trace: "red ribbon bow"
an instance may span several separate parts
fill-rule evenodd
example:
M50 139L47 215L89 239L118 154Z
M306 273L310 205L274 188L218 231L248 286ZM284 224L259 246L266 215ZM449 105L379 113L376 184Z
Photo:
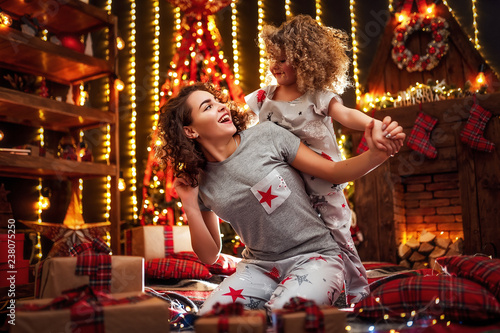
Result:
M98 238L95 238L92 243L82 243L75 246L70 250L71 254L77 256L77 262L75 272L76 275L89 275L89 286L97 290L110 292L111 283L111 258L110 254L111 250L104 241Z
M94 252L99 253L110 254L111 253L111 249L104 241L99 238L94 238L92 242L81 243L72 247L70 250L70 254L73 256L76 256L83 253L88 252Z
M306 314L305 319L305 324L304 328L306 332L324 333L324 321L323 314L320 309L313 300L309 300L299 297L292 297L289 302L284 305L283 309L287 311L284 312L292 312L305 311ZM282 316L277 316L277 321L278 333L283 332L283 321Z
M218 333L225 333L229 332L229 316L241 316L244 311L244 307L242 303L234 303L222 304L217 302L213 307L210 313L208 313L208 316L219 316L218 325Z

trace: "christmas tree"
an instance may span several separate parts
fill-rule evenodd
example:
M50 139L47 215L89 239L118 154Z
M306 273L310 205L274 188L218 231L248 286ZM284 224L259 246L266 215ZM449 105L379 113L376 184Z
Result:
M173 5L177 7L183 17L174 36L176 51L170 64L167 78L161 89L162 97L160 107L172 96L176 95L180 88L198 81L211 83L225 91L232 100L238 102L244 102L243 94L239 86L235 84L232 72L220 49L221 39L213 16L216 12L230 4L232 0L167 0ZM155 158L155 151L154 146L157 140L156 125L153 134L147 162L143 184L143 202L140 221L141 225L154 224L164 224L171 225L184 223L182 208L173 188L173 174L170 168L163 169Z

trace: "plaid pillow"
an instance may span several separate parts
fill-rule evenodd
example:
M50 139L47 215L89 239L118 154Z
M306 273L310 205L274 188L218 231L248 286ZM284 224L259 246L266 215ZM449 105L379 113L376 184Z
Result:
M405 313L407 318L412 318L412 311L415 311L417 318L421 319L426 316L433 316L437 318L444 314L446 320L466 322L476 322L480 320L491 320L500 318L500 304L493 295L480 285L467 279L442 275L440 276L416 276L389 281L373 291L367 298L356 304L354 311L361 317L369 319L380 319L387 315L393 319L401 319L401 315Z
M197 279L208 279L213 276L205 266L197 262L188 260L172 258L160 258L149 260L146 265L146 270L145 274L147 278L160 279L190 279L188 278Z
M489 257L477 256L450 256L448 257L441 257L436 259L436 261L442 268L444 272L450 275L466 278L482 285L488 290L500 301L500 259L490 259Z
M184 251L185 252L171 253L170 257L181 259L191 260L204 265L212 274L231 275L236 271L236 267L238 263L241 259L227 254L221 253L218 259L214 264L210 265L203 264L198 258L194 252Z

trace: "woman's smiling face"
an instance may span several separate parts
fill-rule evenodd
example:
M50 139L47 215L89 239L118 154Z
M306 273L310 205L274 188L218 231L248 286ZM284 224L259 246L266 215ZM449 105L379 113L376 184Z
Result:
M236 131L236 128L233 123L231 117L231 113L225 104L218 102L212 94L206 91L200 90L191 93L187 100L187 103L191 109L192 123L188 126L196 131L199 136L203 138L217 137L223 134L229 134L233 135Z

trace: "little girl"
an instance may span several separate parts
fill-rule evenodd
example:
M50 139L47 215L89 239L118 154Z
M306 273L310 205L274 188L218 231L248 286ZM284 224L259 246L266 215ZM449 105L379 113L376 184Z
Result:
M336 140L332 119L349 128L362 131L372 118L357 110L344 106L339 96L348 85L348 72L350 60L346 53L347 37L342 31L320 25L309 16L299 15L277 27L265 26L261 34L270 61L269 70L277 81L277 85L269 85L252 93L244 98L252 111L259 116L259 122L272 121L287 129L299 137L303 143L322 156L330 160L338 161L342 159ZM352 239L350 229L351 211L343 192L346 184L332 184L306 174L302 173L306 187L314 205L340 247L346 270L346 293L348 302L356 303L369 294L366 273ZM394 155L402 145L405 135L397 123L386 117L383 122L376 120L373 132L373 139L378 149L386 151L388 155Z

